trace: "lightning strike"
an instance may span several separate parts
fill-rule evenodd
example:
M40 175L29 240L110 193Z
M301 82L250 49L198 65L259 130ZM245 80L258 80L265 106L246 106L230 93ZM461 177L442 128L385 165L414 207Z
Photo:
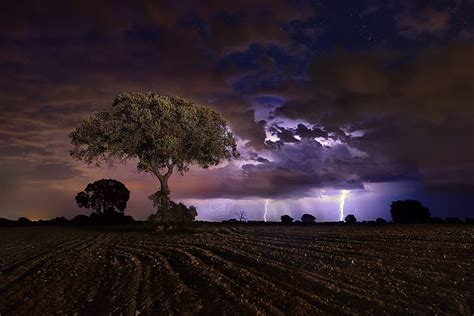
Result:
M339 201L339 205L340 221L343 221L344 219L344 213L345 201L349 195L350 192L347 190L343 190L342 189L341 194Z
M267 198L265 201L265 210L263 219L265 223L266 221L267 223L267 219L268 205L269 201Z
M211 213L219 214L220 212L222 220L225 219L229 218L231 213L231 210L235 204L233 201L230 201L226 200L220 201L218 200L215 204L211 201L209 201L208 206L208 212Z

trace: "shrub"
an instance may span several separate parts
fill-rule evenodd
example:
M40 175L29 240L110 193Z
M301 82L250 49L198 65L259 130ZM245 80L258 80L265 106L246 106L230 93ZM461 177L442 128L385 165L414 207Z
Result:
M455 217L447 217L446 219L446 223L451 224L461 224L463 223L459 218Z
M61 225L61 226L69 224L69 221L64 217L57 217L53 219L52 219L49 221L51 225Z
M233 218L230 219L221 221L224 223L238 223L239 221L237 219Z
M281 222L285 224L290 224L292 223L294 219L291 216L287 215L282 215L281 218Z
M89 217L85 215L77 215L71 220L71 224L78 226L82 226L89 225Z
M13 226L14 225L14 221L4 218L1 218L0 216L0 227L11 226Z
M428 208L422 205L421 201L415 200L406 200L402 201L393 201L391 204L391 208L390 212L394 223L427 223L431 216Z
M130 216L126 216L120 213L114 212L110 212L112 213L100 213L102 214L93 213L89 216L89 220L88 224L93 225L122 225L131 224L135 222L135 220Z
M432 217L434 218L430 218L429 223L436 224L443 224L445 222L442 218L438 217Z
M19 218L18 218L17 222L19 226L25 226L32 225L32 221L29 219L25 217L21 217Z
M195 220L195 218L197 215L197 209L193 206L187 207L182 203L177 204L173 201L169 201L169 203L158 208L157 213L153 214L148 217L148 221L152 223L167 223L182 224L189 223Z
M388 222L383 218L377 218L376 221L377 224L385 224Z
M316 217L310 214L303 214L301 217L301 222L305 223L306 224L312 224L316 222Z

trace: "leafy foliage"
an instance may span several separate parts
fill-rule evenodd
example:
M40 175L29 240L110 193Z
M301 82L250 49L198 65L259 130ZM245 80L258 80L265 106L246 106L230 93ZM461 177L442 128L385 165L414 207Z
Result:
M291 216L287 215L282 215L281 218L281 222L285 224L289 224L293 222L294 219Z
M165 206L160 207L155 214L150 215L148 221L152 223L188 223L194 221L198 213L194 206L187 207L181 203L177 204L173 201L169 201L169 203Z
M84 191L78 193L75 198L78 206L94 210L98 213L109 213L118 212L123 213L127 205L130 196L130 192L123 183L112 179L102 179L89 184L88 184Z
M386 224L387 222L384 218L380 218L380 217L376 219L376 223L379 224Z
M431 215L428 208L422 205L421 201L415 200L404 200L402 201L393 201L391 204L391 208L390 212L394 223L426 223L430 220Z
M301 218L301 222L305 223L306 224L310 224L315 223L316 219L316 217L310 214L303 214Z
M94 163L108 162L112 159L138 159L138 170L150 172L156 175L160 169L174 167L181 173L188 171L190 164L197 164L204 168L217 164L223 159L238 156L235 140L224 119L215 111L208 107L200 106L192 101L174 96L166 96L154 93L122 93L116 98L111 107L105 111L95 113L80 123L78 127L70 135L74 148L71 152L72 156L89 164Z
M355 216L356 215L350 214L345 217L345 222L349 224L353 224L357 222L357 220Z

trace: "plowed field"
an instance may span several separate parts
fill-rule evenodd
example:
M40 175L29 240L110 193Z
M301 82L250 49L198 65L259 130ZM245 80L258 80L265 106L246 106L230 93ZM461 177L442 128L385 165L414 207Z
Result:
M139 231L135 228L119 230L102 230L41 227L0 229L0 315L34 314L43 315L57 313L74 315L124 314L128 315L169 314L298 314L302 315L367 313L372 314L472 314L474 310L474 226L436 225L403 226L387 225L378 227L317 225L313 226L261 226L225 227L219 230L168 234Z

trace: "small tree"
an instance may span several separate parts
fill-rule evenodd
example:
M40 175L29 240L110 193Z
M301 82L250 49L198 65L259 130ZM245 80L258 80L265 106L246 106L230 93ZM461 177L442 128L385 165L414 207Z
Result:
M376 219L376 223L379 224L386 224L387 222L384 218L380 218L380 217Z
M287 215L282 215L281 218L281 222L285 224L289 224L293 222L294 219L291 216Z
M345 222L348 224L353 224L357 222L357 220L355 216L356 215L350 214L345 217Z
M224 159L228 159L238 156L235 139L229 130L226 121L215 111L208 107L199 105L192 101L173 96L167 96L154 93L122 93L116 98L111 107L103 111L95 113L81 122L77 128L70 135L71 141L74 148L71 152L72 156L89 164L107 162L114 160L137 160L137 170L151 173L157 177L160 183L160 190L154 194L150 196L157 208L169 209L169 198L170 192L168 181L175 170L182 175L189 170L190 165L196 164L204 168L220 163Z
M402 201L393 201L391 204L391 209L390 211L392 219L394 223L426 223L430 220L431 215L428 208L422 205L421 201L415 200L406 200Z
M240 211L236 214L236 218L238 221L243 222L247 221L247 215L245 211L242 210Z
M95 210L99 214L116 212L123 213L127 205L130 196L130 192L123 183L112 179L102 179L87 185L84 191L80 192L76 195L76 202L79 207L82 207Z
M89 224L89 217L85 215L76 215L71 221L72 224L74 225L81 226Z
M66 218L61 216L62 217L57 217L53 219L50 220L50 223L53 225L65 225L69 224L69 222Z
M462 220L456 217L446 217L445 222L448 224L462 224L463 222Z
M315 223L316 219L317 218L310 214L303 214L301 218L301 221L306 224L311 224Z
M17 221L18 225L23 226L27 226L32 224L32 221L29 219L25 217L19 217Z

